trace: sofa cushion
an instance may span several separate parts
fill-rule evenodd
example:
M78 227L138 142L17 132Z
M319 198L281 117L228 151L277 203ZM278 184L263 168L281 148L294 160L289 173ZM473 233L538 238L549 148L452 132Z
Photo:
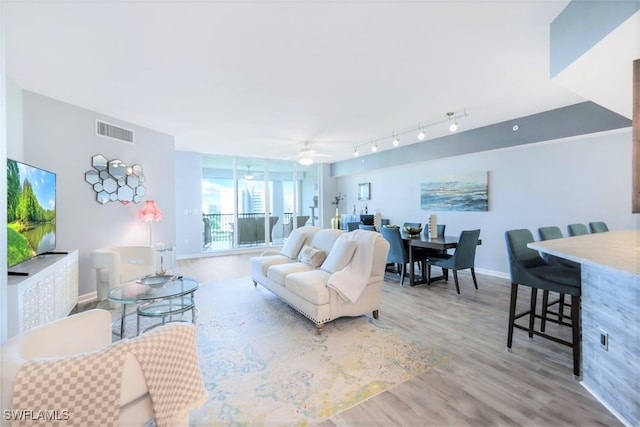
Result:
M283 255L278 254L276 255L257 256L250 259L251 271L254 272L259 273L264 276L266 276L268 268L273 265L288 263L296 261Z
M356 241L350 240L343 238L344 235L338 238L323 264L321 265L321 269L329 273L333 273L341 270L347 266L351 260L356 249L357 249L357 245Z
M268 268L266 277L284 286L285 282L285 278L290 274L298 272L309 271L314 269L306 263L297 262L275 265Z
M310 270L312 271L293 273L288 275L285 280L285 287L303 299L315 305L320 305L329 303L329 290L326 285L328 279L330 274L322 270Z
M313 247L318 249L323 250L328 253L330 252L336 240L342 235L346 233L345 231L336 229L322 229L313 235L313 237L308 244Z
M318 268L326 260L327 254L325 251L317 249L307 245L304 245L301 250L298 256L298 261L305 263L309 265L314 268Z
M286 241L281 251L282 255L287 256L285 257L296 259L299 252L302 247L306 237L305 233L298 233L292 232L289 237Z

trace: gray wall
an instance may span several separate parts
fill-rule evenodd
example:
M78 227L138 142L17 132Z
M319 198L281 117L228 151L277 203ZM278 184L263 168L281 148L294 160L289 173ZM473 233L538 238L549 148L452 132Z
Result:
M476 266L478 270L506 277L508 273L504 240L504 231L515 228L530 228L536 237L539 226L558 225L566 235L566 224L577 222L606 221L611 229L640 228L640 215L631 215L631 129L610 132L478 153L377 170L339 178L337 190L347 194L347 199L341 205L343 214L355 204L359 210L363 202L357 202L357 184L363 182L371 182L372 200L368 201L369 213L381 212L383 217L397 224L407 221L426 222L429 214L436 213L439 223L447 225L447 235L457 235L464 229L480 228L483 244L478 248ZM430 212L421 210L419 199L420 183L441 175L458 174L477 171L489 171L489 212Z
M143 200L154 199L163 212L164 220L153 224L153 243L163 242L167 246L175 245L174 158L174 137L138 126L31 92L22 91L22 110L23 140L21 145L9 140L7 156L57 173L57 249L61 251L79 250L80 263L79 274L79 294L90 296L95 290L95 273L91 266L90 253L93 249L118 245L149 244L149 224L138 222L138 213L143 204L113 202L103 205L96 202L94 190L84 180L84 173L92 168L90 162L92 155L101 154L108 159L121 159L126 165L141 164L146 180L146 195ZM135 144L100 137L95 135L95 122L97 118L135 131ZM22 145L22 154L14 148ZM14 130L9 136L20 134Z

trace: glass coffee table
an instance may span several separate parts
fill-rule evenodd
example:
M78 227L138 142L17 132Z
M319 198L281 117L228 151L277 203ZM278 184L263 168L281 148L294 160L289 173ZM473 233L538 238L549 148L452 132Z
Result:
M137 334L140 334L140 317L150 317L161 318L162 322L155 326L165 324L167 316L172 321L171 316L183 313L190 310L192 317L192 322L195 323L196 317L196 309L194 293L199 287L199 283L193 279L169 275L151 275L139 279L135 281L126 283L109 291L108 300L122 304L122 313L120 323L120 338L124 337L124 328L128 305L136 305L137 321Z

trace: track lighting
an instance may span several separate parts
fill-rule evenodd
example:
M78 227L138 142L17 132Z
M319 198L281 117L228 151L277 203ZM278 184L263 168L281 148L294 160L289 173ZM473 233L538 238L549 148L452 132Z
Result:
M447 115L448 115L448 119L450 122L452 118L454 121L451 125L450 123L449 129L451 132L455 132L458 128L458 125L456 117L454 112L448 112Z
M418 127L397 132L396 130L390 136L371 139L370 143L363 143L354 145L353 157L360 157L359 147L362 147L368 144L371 144L370 148L373 153L378 152L378 146L377 141L383 141L381 140L391 139L393 147L400 147L400 135L416 132L417 130L417 139L422 142L427 136L427 130L425 129L445 123L449 123L449 129L452 133L458 130L458 124L457 119L465 117L468 115L466 108L463 113L456 114L455 112L447 112L446 114L447 118L438 120L427 124L419 123Z

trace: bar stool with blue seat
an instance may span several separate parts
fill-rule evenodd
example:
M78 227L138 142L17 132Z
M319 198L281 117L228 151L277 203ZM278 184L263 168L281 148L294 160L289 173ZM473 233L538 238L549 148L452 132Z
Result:
M562 321L564 314L565 306L570 307L570 304L565 304L564 294L559 294L559 299L556 301L549 302L549 291L543 291L543 309L541 325L541 331L545 331L546 316L550 314L557 316L558 320ZM555 226L538 227L538 231L541 241L559 239L564 237L559 227ZM542 256L545 261L552 265L579 269L581 264L562 258L546 254ZM548 308L558 303L558 312L548 311Z
M508 331L507 350L511 351L514 328L527 331L530 339L535 335L571 347L573 355L573 375L577 380L580 376L580 322L579 318L581 290L580 269L551 265L545 261L538 252L528 247L527 244L534 242L533 234L527 229L518 229L505 232L505 238L510 269L511 281L511 290ZM571 306L570 323L563 320L545 319L547 321L572 328L572 340L568 341L535 329L535 318L544 319L536 311L538 289L566 294L571 296ZM531 288L531 296L529 309L520 313L516 313L518 286L527 286ZM528 326L517 324L517 320L528 315Z

